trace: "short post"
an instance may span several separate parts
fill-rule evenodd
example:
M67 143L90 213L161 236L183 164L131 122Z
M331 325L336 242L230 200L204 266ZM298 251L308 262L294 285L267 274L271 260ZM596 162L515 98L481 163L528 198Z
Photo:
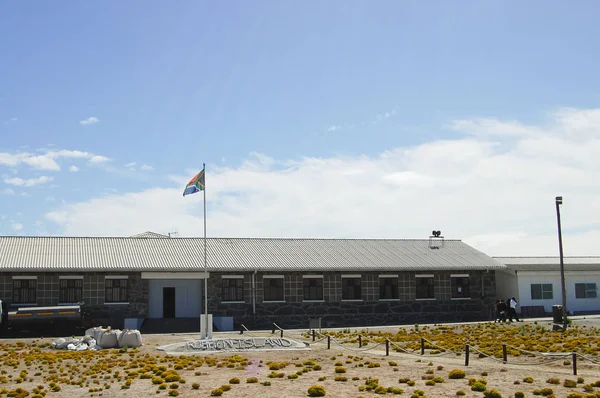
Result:
M316 332L313 328L312 333L312 341L314 342L316 338Z
M421 355L424 355L425 351L425 339L423 338L420 339L421 347Z
M506 363L507 363L507 346L504 342L502 345L503 358L503 362Z
M283 338L284 330L282 329L280 329L280 337Z
M359 348L362 347L362 338L360 334L358 336L358 342Z
M389 356L389 339L386 339L386 356Z
M327 349L330 349L331 341L331 336L329 335L327 335Z
M574 352L572 354L572 361L573 375L577 375L577 354L578 353Z
M275 332L275 328L276 330L275 325L275 323L273 323L272 332L273 335Z
M468 366L469 364L469 344L466 344L465 347L465 366Z
M240 327L240 334L243 334L244 332L244 327L243 323Z

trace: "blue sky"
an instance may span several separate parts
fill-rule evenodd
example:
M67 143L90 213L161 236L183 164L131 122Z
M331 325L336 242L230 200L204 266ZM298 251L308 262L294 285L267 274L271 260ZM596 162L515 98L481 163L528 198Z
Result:
M77 159L55 156L61 171L0 164L0 174L11 194L0 195L0 234L72 233L67 224L47 219L48 212L73 212L74 206L112 195L180 187L206 162L209 169L221 168L218 178L225 178L227 168L241 173L256 152L273 159L275 169L285 169L292 162L313 159L376 159L384 152L400 148L412 148L444 140L461 139L465 131L451 127L456 120L491 119L552 128L556 109L592 110L600 107L600 95L597 71L600 30L595 20L600 8L595 1L461 2L336 1L318 2L264 1L247 2L155 1L53 2L10 2L0 4L0 76L0 152L13 157L20 153L43 154L56 149L90 153ZM15 184L13 178L31 179L47 176L53 180L30 187ZM322 231L316 226L301 233L311 235L336 235L336 231ZM184 229L182 225L165 226L159 222L155 229ZM230 187L229 197L249 194ZM219 233L237 235L234 224ZM91 156L102 156L111 160L90 163ZM211 204L225 206L224 196ZM227 207L214 208L226 214ZM466 235L481 235L469 229ZM79 171L68 171L73 164Z

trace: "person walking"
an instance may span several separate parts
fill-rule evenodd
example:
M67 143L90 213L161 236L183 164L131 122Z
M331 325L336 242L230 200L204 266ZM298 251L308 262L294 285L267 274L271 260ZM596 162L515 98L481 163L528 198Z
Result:
M498 322L504 322L506 318L506 313L507 307L506 303L501 300L502 299L497 299L495 304L494 307L496 313L495 318L495 323Z
M517 322L520 322L522 320L519 320L516 310L516 308L518 304L515 298L516 297L513 297L507 301L509 301L509 316L512 323L513 316Z

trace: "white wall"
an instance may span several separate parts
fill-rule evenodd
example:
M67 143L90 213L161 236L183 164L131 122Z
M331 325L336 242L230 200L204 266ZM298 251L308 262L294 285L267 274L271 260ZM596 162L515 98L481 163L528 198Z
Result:
M518 300L521 306L535 306L543 305L546 312L551 312L552 305L562 304L560 271L542 271L530 272L518 271L518 285L520 300ZM575 296L575 283L596 283L597 288L600 288L600 276L598 272L565 272L565 280L567 307L567 311L571 313L574 311L600 311L600 295L592 299L577 299ZM535 300L531 299L531 284L552 284L553 298L546 300Z
M153 279L149 281L149 318L163 318L163 287L175 287L176 313L176 317L199 317L201 313L202 287L203 281L199 279L184 280L182 279Z
M515 297L517 301L521 304L519 295L517 275L511 270L498 270L495 275L496 281L496 298L505 301L509 298Z

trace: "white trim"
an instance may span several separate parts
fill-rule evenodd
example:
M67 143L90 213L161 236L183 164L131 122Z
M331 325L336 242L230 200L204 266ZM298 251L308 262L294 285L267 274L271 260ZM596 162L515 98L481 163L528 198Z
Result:
M313 275L307 274L309 275L304 275L301 277L308 279L323 279L323 275Z
M223 275L222 274L221 279L244 279L244 275Z
M469 275L469 274L452 274L449 276L454 277L467 277L468 279Z
M233 304L242 303L246 303L246 301L227 301L221 300L221 303L226 304Z
M388 302L395 301L400 301L400 299L398 298L396 299L378 299L378 301Z
M143 279L205 279L205 272L142 272L141 277ZM207 279L209 277L210 273L207 272L206 275Z
M360 278L362 277L361 274L343 274L342 273L341 278Z
M434 301L436 300L435 296L434 298L415 298L415 301Z
M342 299L341 302L362 302L365 300L361 299Z
M105 277L105 281L107 279L128 279L128 276L126 275L106 275ZM143 273L141 274L143 275ZM143 276L141 277L143 278Z
M263 300L263 303L286 303L286 301L284 300L266 300L268 301Z
M263 275L263 279L283 279L284 277L284 275Z
M81 304L76 302L74 303L58 303L57 306L74 306L79 305Z
M65 275L61 275L60 277L59 275L59 280L77 280L84 279L83 275L71 275L73 276Z
M104 305L129 305L129 302L104 302Z
M381 274L380 273L379 278L398 278L398 274Z
M315 302L313 303L320 302L325 302L325 300L304 300L301 302Z
M434 278L434 274L416 274L415 277L418 278Z
M473 298L469 297L460 298L456 297L458 298L451 298L451 300L470 300Z
M26 275L22 275L20 276L13 276L12 279L15 280L15 279L20 280L37 280L37 276Z

